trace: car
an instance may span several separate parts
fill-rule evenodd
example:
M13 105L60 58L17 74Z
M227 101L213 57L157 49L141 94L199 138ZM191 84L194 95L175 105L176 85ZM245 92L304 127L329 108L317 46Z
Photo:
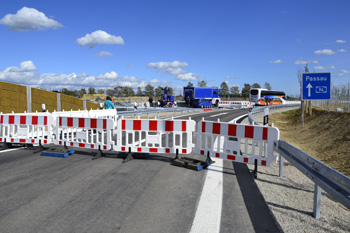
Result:
M198 107L202 108L211 107L212 105L212 100L210 99L195 99L192 104L193 107Z

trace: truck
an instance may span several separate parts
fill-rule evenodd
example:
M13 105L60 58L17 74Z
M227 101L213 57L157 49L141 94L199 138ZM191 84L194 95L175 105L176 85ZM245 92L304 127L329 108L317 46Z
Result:
M171 95L172 90L170 88L166 87L162 88L161 88L163 92L163 94L160 100L159 101L161 107L171 107L175 105L176 104L174 98L175 97Z
M210 99L215 106L219 106L218 105L221 100L219 89L217 89L209 87L192 87L188 86L183 88L183 93L184 99L188 105L192 106L192 104L195 99Z

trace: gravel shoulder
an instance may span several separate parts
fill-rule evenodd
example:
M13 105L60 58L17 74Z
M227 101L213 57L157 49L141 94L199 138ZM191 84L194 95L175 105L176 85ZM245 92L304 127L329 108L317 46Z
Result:
M335 201L326 193L322 191L321 202L321 217L316 219L312 216L313 208L314 183L305 176L297 169L285 160L284 167L284 177L279 177L279 167L277 163L273 163L270 167L258 167L258 177L255 181L272 213L284 232L350 232L350 210L346 209L343 205ZM255 119L263 119L263 113L255 115ZM270 111L270 115L277 112L287 111L285 110ZM250 124L246 118L241 124ZM251 170L255 169L253 165L247 165ZM281 138L288 142L282 135Z

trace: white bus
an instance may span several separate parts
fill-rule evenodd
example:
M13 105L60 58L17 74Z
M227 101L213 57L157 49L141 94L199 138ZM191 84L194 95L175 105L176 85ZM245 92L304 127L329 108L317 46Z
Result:
M282 91L278 91L270 90L259 88L254 88L250 90L249 95L249 99L250 101L255 103L255 105L273 105L284 104L285 102L285 93Z

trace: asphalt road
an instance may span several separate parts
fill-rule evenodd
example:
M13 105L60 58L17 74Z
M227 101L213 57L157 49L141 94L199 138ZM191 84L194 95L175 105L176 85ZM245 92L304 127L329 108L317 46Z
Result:
M123 156L112 152L107 153L107 157L92 160L94 151L83 150L79 148L73 148L77 150L75 154L66 158L45 157L28 149L24 149L9 151L0 151L0 232L138 232L161 232L178 233L190 232L208 170L196 171L171 165L174 155L151 154L148 158L140 157L123 164ZM254 181L246 165L224 161L222 170L223 176L223 188L220 226L217 232L280 232L279 228L274 221L263 198ZM206 120L218 120L227 122L247 112L240 110L220 110L191 115L192 120L199 121L204 116ZM205 160L205 158L192 154L194 158ZM215 163L209 167L215 171ZM205 219L204 222L210 223L211 219Z

